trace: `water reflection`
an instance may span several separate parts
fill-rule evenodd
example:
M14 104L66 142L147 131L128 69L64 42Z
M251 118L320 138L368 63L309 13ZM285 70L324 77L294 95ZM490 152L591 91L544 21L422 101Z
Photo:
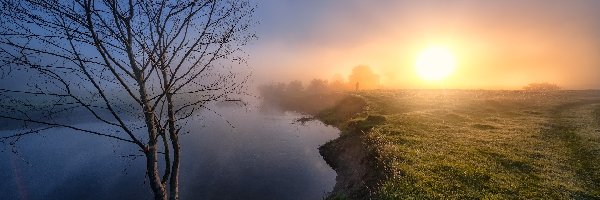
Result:
M337 136L338 130L315 121L309 122L303 125L293 123L300 115L293 113L262 113L240 109L236 107L218 107L218 111L222 116L207 113L203 120L196 120L188 125L190 134L183 135L182 163L180 185L182 199L321 199L335 185L335 172L323 161L316 147ZM23 138L19 147L20 156L10 153L8 148L0 154L0 196L4 199L148 199L152 197L144 177L144 158L131 159L128 155L135 151L133 146L110 141L64 129L56 129L51 133L44 133L38 136ZM233 128L222 119L226 119L236 128ZM98 124L87 124L84 126L98 126Z

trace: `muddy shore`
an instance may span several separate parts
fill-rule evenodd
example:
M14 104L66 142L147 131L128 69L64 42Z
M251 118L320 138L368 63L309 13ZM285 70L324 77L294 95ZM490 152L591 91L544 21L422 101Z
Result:
M367 107L366 102L363 98L356 96L348 96L330 108L320 112L316 115L316 119L318 119L326 124L334 126L341 130L340 137L325 144L320 147L319 151L325 160L337 173L336 180L336 184L333 190L329 195L328 199L367 199L373 194L373 190L382 176L381 172L375 161L376 156L376 152L369 148L367 134L374 124L381 120L370 116L365 116L364 112Z

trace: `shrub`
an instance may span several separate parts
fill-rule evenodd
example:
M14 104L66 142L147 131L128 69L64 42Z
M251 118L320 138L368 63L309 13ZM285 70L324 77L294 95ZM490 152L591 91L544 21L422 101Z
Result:
M561 89L558 85L550 83L545 82L543 83L531 83L524 87L523 88L524 90L533 91L550 91L559 90Z

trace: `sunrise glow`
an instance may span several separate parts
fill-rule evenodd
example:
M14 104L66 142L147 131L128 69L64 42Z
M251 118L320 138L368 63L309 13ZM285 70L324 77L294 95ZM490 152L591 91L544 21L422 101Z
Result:
M455 57L449 49L444 47L438 46L432 46L425 49L417 56L415 65L418 76L423 79L427 81L437 81L442 80L451 75L454 70L456 66L456 61Z

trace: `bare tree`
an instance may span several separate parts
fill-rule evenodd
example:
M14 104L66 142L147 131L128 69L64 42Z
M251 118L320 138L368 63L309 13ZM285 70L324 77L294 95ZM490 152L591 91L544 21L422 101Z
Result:
M240 73L235 66L245 66L246 55L241 48L255 37L251 30L254 4L243 0L161 0L157 1L137 0L0 0L2 17L0 21L0 75L14 84L0 85L0 120L6 124L17 124L8 135L0 135L0 142L13 145L22 137L55 128L67 128L137 146L146 159L146 174L155 199L178 199L178 183L180 162L180 131L187 121L200 114L199 110L208 109L204 103L212 101L239 101L244 94L247 76ZM80 127L64 118L75 113L82 115L86 112L92 119L103 123L110 128L97 130ZM161 162L165 170L159 170Z

